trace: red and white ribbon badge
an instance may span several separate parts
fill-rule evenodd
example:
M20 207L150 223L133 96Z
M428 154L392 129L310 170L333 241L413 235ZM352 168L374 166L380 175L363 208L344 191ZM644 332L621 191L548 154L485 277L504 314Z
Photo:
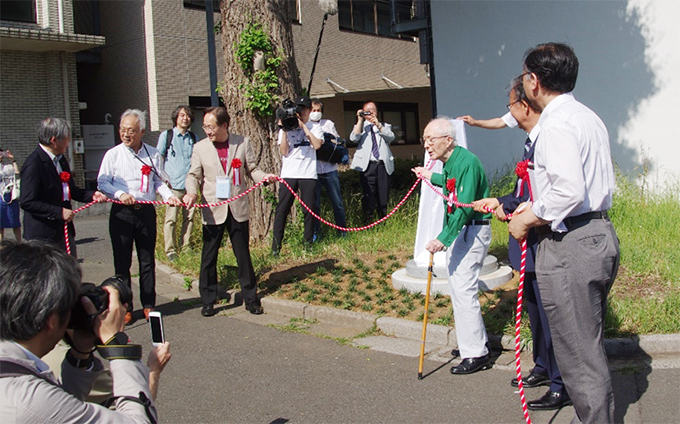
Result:
M456 199L455 191L456 189L456 179L454 178L450 178L452 179L448 179L446 183L446 187L449 192L449 194L447 198L447 213L452 213L454 202Z
M529 176L528 169L533 168L533 164L527 159L516 164L515 174L518 176L518 186L514 197L520 197L524 195L524 181L529 181ZM530 184L528 184L530 197L533 199L532 191Z
M71 199L71 195L70 191L69 182L71 177L69 172L60 172L60 180L62 181L62 185L63 201L70 201Z
M150 180L149 176L151 172L152 168L148 165L143 165L141 169L141 174L142 172L140 191L143 193L147 193L149 189L149 180Z
M234 158L232 161L231 165L233 170L233 184L236 186L240 185L241 183L240 169L242 165L242 161L238 158Z

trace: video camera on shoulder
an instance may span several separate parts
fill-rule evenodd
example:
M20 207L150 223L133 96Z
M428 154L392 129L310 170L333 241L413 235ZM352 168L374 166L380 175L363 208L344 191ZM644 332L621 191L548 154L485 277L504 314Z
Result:
M130 303L132 300L132 293L130 288L118 277L110 277L97 286L91 283L84 283L81 285L80 292L77 303L72 310L71 317L68 328L75 329L92 330L93 318L109 308L109 293L103 287L110 286L116 289L119 293L119 299L122 304ZM82 297L87 297L94 305L97 311L95 315L88 315L81 302Z

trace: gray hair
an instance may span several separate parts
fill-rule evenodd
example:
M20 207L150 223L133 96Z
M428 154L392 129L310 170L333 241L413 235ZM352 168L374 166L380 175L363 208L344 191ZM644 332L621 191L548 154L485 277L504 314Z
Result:
M457 145L457 140L455 128L453 122L453 118L441 115L440 115L428 122L428 125L433 124L439 129L440 135L445 136L449 136L453 139L454 145Z
M52 117L48 117L38 124L37 129L39 143L48 147L53 136L60 141L71 136L71 126L65 119Z
M121 116L120 121L121 123L124 118L128 116L132 116L136 117L139 123L140 129L141 130L145 130L146 128L146 112L138 109L127 109Z
M82 271L75 258L53 244L43 241L18 242L11 240L0 241L0 340L26 341L36 336L44 327L52 313L56 312L62 325L77 302L81 285Z

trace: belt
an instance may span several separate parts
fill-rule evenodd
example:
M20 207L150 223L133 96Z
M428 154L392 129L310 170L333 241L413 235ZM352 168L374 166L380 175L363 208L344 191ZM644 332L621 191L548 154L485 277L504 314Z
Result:
M569 229L579 223L580 223L596 219L602 219L609 220L608 213L607 211L596 211L582 214L577 216L569 217L565 218L563 222L564 222L568 229Z
M125 208L130 209L137 211L140 210L145 207L152 206L154 205L134 203L136 204L129 205L119 204L120 206Z
M490 225L490 219L484 219L480 220L473 220L469 221L466 225L471 226L479 226Z
M573 229L577 224L586 222L591 220L598 219L602 219L609 220L608 213L607 211L597 211L595 212L591 212L571 217L565 218L563 221L568 230ZM538 234L548 234L552 232L550 225L543 225L535 228Z

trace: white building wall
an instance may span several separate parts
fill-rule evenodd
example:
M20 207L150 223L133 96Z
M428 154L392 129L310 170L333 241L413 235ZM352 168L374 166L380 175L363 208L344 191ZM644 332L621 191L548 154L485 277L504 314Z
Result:
M451 116L470 114L477 119L501 116L506 112L507 89L512 78L521 73L523 52L537 44L552 41L570 43L580 60L580 71L574 95L601 116L609 130L614 160L629 175L640 170L644 158L648 159L653 179L658 183L669 176L677 180L680 172L678 133L680 126L674 117L680 95L680 50L676 47L680 36L680 3L676 0L595 0L583 1L563 0L541 1L514 0L492 1L487 0L431 1L434 44L435 77L438 113ZM470 150L479 156L490 175L508 165L512 166L521 154L521 145L526 136L522 131L506 129L495 131L470 128L467 135Z

